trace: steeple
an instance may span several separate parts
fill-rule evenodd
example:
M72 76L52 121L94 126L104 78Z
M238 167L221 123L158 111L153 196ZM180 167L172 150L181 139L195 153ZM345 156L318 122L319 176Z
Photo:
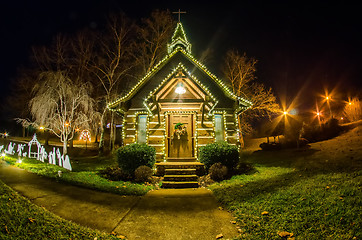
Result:
M181 22L178 22L175 30L173 35L171 39L171 43L169 44L168 45L168 52L169 54L173 52L177 47L181 47L186 51L191 54L191 45L187 39L187 38L182 25Z

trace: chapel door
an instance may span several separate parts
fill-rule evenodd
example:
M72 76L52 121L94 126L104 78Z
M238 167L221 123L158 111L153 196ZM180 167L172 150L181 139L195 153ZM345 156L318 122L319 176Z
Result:
M173 114L168 117L168 157L171 158L182 158L193 157L193 151L194 153L193 146L194 146L193 141L193 114Z

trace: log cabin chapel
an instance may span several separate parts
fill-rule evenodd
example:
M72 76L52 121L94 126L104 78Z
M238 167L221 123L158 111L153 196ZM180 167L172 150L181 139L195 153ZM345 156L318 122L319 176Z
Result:
M109 109L118 113L123 118L122 141L124 145L135 143L145 143L156 148L156 163L179 162L198 162L198 149L206 144L221 141L225 141L230 144L239 145L238 114L252 105L249 100L236 96L223 80L219 79L191 54L191 45L188 41L182 25L179 20L173 34L171 41L168 45L168 54L150 71L125 95L108 105Z

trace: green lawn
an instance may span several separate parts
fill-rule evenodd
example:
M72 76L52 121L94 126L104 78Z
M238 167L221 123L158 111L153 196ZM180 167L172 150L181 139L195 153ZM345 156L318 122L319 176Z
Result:
M119 181L111 181L102 177L98 173L98 171L115 163L111 160L92 157L77 158L76 160L71 160L72 162L73 171L69 171L56 165L43 163L35 159L23 158L21 163L17 163L17 158L15 157L8 156L4 159L9 163L26 170L40 175L55 179L75 185L108 192L115 193L121 195L143 195L155 187L151 185ZM58 178L58 171L62 171L62 176Z
M39 239L92 239L120 239L115 236L110 235L94 230L80 226L69 221L64 220L40 207L33 204L27 199L21 196L10 188L0 181L0 239L8 240Z
M232 212L240 229L240 239L282 239L280 235L288 236L292 239L362 239L362 222L361 218L362 204L362 128L358 127L343 135L331 140L312 144L310 149L298 150L287 150L276 152L247 152L243 154L244 161L254 164L255 171L248 175L235 176L231 179L210 186L216 197L224 206Z

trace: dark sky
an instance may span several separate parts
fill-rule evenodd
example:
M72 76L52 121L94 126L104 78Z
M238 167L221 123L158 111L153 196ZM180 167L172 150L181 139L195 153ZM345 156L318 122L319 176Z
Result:
M148 2L112 0L87 1L67 0L59 1L16 0L1 4L1 37L0 54L1 103L9 91L9 84L16 75L17 68L27 63L33 45L47 45L57 33L72 33L85 27L102 28L107 13L122 11L132 18L138 19L149 16L153 9L169 10L174 11L180 9L188 12L181 19L195 56L200 57L207 48L212 49L213 53L207 64L211 70L217 73L227 50L235 49L259 60L258 67L258 80L273 88L278 97L286 96L289 102L300 92L300 103L313 102L316 94L324 92L323 86L330 90L336 87L339 92L354 94L361 91L362 67L362 33L361 4L342 1L241 1L236 5L230 1L218 1L214 4L207 0L201 3L182 1Z

